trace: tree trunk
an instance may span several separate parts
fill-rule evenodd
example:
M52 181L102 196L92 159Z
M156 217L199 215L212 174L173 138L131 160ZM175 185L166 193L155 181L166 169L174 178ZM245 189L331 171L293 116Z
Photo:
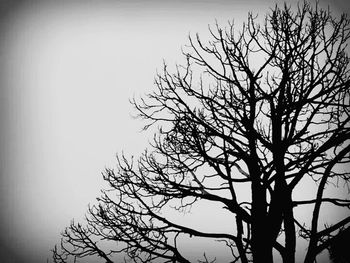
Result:
M284 217L285 239L285 246L286 250L285 252L286 254L284 259L284 263L295 263L296 238L295 228L294 217L292 200L291 193L286 188L285 199L284 197L285 202L284 211Z
M253 263L273 263L273 256L272 252L273 248L271 240L269 236L267 217L266 210L266 191L259 182L252 182L252 209L251 213L252 217L251 232L252 233L251 244L253 259Z

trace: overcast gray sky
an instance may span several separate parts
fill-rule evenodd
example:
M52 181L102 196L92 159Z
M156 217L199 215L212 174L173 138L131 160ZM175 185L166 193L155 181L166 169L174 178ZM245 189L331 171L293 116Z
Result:
M46 262L46 258L51 257L49 250L59 241L59 234L72 219L81 219L86 211L88 203L93 203L103 185L101 173L105 167L113 167L116 153L124 152L137 155L147 146L147 134L139 132L143 123L130 117L134 112L128 101L131 97L141 95L153 89L153 80L157 69L161 69L163 58L170 64L181 63L181 47L186 44L189 33L201 32L205 35L208 24L213 24L216 18L221 25L233 18L239 26L250 10L262 16L276 1L240 1L234 0L208 1L153 1L16 1L1 1L0 50L0 145L1 149L0 164L0 201L1 221L0 256L7 262ZM324 7L327 3L335 13L350 10L347 1L320 1Z

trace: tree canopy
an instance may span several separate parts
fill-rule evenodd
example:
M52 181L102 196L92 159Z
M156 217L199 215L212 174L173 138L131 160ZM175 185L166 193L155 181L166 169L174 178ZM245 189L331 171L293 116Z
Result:
M143 98L131 100L141 118L145 120L145 129L156 127L157 131L149 149L139 158L132 158L122 155L117 156L117 169L106 169L103 175L109 186L98 199L99 204L89 207L85 224L72 222L62 234L62 243L53 250L54 262L63 262L95 255L105 262L114 262L116 255L123 255L126 262L213 262L218 255L203 252L201 258L193 259L185 248L202 240L213 240L227 252L231 262L274 262L279 259L285 263L295 263L298 252L302 254L304 263L311 263L333 243L338 233L350 225L349 207L350 115L349 61L347 46L350 34L350 22L346 15L336 18L329 11L305 2L293 8L285 4L282 8L276 5L259 24L257 16L250 13L246 22L240 28L230 22L224 29L217 25L209 29L210 37L206 42L197 35L189 38L189 44L183 52L185 62L171 71L166 64L155 79L156 90ZM191 210L202 203L209 208L201 211L203 220L213 217L212 207L219 209L231 224L225 232L200 229L175 215L184 214L190 216ZM330 216L326 211L338 211Z

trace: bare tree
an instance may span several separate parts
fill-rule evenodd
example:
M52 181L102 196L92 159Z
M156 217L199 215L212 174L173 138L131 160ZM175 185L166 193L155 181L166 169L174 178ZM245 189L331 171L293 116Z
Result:
M231 22L226 29L210 28L210 40L205 44L198 36L190 38L190 44L184 52L185 63L171 72L166 65L156 79L156 91L139 100L132 100L140 117L146 120L145 128L159 127L149 150L136 160L120 155L116 170L106 169L104 179L111 186L104 191L97 205L89 208L86 227L73 222L63 233L61 246L54 249L54 262L65 262L71 257L77 259L92 255L100 257L107 262L113 262L113 255L124 253L126 261L141 262L191 262L180 243L188 238L203 238L216 240L231 253L231 262L273 262L278 256L286 263L295 263L297 242L304 242L306 249L304 263L315 262L317 256L327 249L339 232L350 224L348 191L350 152L350 135L349 58L346 51L350 33L349 20L346 15L334 19L329 11L304 2L293 11L290 6L274 7L260 24L253 15L249 13L247 22L237 31ZM224 233L200 230L173 219L174 212L185 213L198 204L208 201L223 209L232 220L232 230ZM338 209L338 216L323 216L328 209ZM198 262L214 262L215 258L205 254ZM249 189L246 196L239 196L239 189ZM202 217L211 217L209 209ZM309 215L302 217L300 210Z

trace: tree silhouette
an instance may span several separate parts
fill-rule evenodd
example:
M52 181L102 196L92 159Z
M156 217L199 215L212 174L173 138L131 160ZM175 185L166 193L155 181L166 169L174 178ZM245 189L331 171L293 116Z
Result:
M110 185L98 199L98 205L89 207L86 226L72 222L62 234L61 246L53 250L54 262L60 262L92 256L100 257L106 262L113 262L115 255L125 255L125 261L140 262L193 262L182 244L204 239L215 240L230 252L231 262L272 262L279 257L286 263L295 262L298 241L305 245L302 249L305 263L314 262L317 256L327 249L340 231L350 224L348 191L350 175L347 170L350 159L350 135L349 58L346 51L350 33L349 21L345 14L335 19L330 12L304 2L293 11L290 6L274 7L260 24L252 14L238 31L231 22L225 30L219 27L209 28L210 40L205 44L198 36L190 38L190 45L183 51L185 62L172 71L165 64L162 72L155 77L156 91L139 100L132 101L140 117L146 121L145 128L158 127L150 148L138 160L121 155L117 159L117 170L105 169L104 180ZM232 226L225 232L204 231L177 219L176 214L187 214L201 203L212 205L223 210L223 216L230 218ZM215 255L205 254L198 262L215 262ZM211 218L213 211L202 211L202 218ZM327 216L327 209L338 212L333 216Z

